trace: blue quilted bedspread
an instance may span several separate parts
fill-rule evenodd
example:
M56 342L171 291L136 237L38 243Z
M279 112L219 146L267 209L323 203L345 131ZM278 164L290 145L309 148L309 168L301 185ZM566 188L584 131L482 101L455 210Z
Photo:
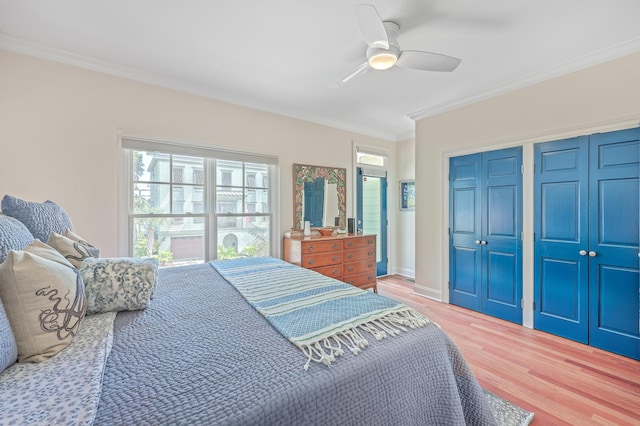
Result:
M329 367L313 363L307 372L301 366L306 356L277 331L209 264L159 269L159 282L151 305L145 310L118 313L114 326L113 346L105 369L102 392L95 425L455 425L494 425L495 421L484 394L459 351L443 331L432 323L381 341L373 339L369 347L356 356L348 352Z

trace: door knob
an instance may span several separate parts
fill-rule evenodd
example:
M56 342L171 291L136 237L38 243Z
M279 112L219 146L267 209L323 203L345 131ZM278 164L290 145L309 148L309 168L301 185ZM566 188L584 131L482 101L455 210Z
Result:
M480 245L481 243L481 241L479 240L475 240L475 244Z
M587 255L587 251L585 250L580 250L579 253L580 256L585 256Z
M588 255L591 257L596 257L597 255L598 254L594 251L589 251Z
M485 245L487 245L487 241L483 240L479 243L484 246Z

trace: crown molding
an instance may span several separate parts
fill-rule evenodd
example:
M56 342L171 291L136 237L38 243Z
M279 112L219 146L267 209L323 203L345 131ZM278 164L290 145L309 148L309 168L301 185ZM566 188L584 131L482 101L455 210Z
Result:
M61 63L110 75L174 90L236 105L287 117L341 130L393 142L400 140L399 136L391 132L387 132L359 126L311 115L295 114L271 105L239 101L228 96L224 96L209 87L190 83L158 74L152 73L73 53L41 44L9 36L0 31L0 49Z
M563 63L540 72L530 74L493 87L485 91L468 96L456 98L422 110L411 113L407 116L415 121L449 111L494 97L574 72L629 55L640 52L640 37L625 41L616 45Z

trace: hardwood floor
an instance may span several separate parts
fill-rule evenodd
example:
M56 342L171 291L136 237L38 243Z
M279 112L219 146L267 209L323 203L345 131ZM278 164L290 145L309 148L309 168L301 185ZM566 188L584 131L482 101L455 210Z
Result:
M413 283L398 275L378 278L378 292L413 307L440 325L458 346L473 370L481 386L522 407L535 413L534 425L640 425L640 362L595 348L455 306L438 302L413 294Z

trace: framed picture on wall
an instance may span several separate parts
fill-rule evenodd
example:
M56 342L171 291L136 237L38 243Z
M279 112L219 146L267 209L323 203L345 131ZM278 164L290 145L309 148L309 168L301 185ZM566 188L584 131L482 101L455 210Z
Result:
M405 211L410 210L415 210L415 180L405 180L400 182L400 209Z

